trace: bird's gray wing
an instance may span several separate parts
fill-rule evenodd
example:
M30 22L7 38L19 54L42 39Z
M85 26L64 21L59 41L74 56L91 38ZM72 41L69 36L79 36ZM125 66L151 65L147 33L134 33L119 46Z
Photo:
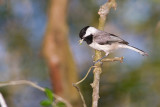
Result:
M101 45L103 45L115 43L130 44L128 42L113 34L101 31L98 32L94 34L94 38L93 38L95 42L96 42Z

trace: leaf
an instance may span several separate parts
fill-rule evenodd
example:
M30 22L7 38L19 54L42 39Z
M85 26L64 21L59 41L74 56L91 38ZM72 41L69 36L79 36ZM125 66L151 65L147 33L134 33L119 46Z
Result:
M54 95L53 97L53 93L49 88L45 88L45 91L46 95L50 101L53 101Z
M48 100L43 100L39 103L43 106L50 106L52 103L52 101Z
M59 102L55 105L57 105L57 107L66 107L65 103L61 102Z

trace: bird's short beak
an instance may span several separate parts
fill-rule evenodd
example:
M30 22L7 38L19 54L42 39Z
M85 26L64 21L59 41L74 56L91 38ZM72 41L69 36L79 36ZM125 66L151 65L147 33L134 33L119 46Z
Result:
M80 40L79 41L80 46L81 45L83 41L83 39L82 39Z

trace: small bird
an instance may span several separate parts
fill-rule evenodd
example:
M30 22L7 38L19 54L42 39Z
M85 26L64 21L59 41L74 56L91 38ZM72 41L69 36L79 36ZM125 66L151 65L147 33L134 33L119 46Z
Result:
M105 56L100 59L96 61L96 63L100 61L109 55L109 53L110 53L117 49L122 48L127 48L137 52L144 56L148 56L148 54L141 50L132 46L128 45L129 44L128 42L113 34L105 32L106 31L99 30L94 27L88 26L85 27L80 31L79 36L81 40L79 42L81 45L83 41L86 41L87 44L94 49L101 51L104 51L105 52Z

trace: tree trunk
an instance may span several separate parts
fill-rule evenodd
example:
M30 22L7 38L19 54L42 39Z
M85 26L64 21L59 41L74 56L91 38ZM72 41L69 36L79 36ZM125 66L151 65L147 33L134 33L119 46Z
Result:
M69 46L68 39L68 27L66 22L67 16L67 10L68 0L50 0L50 6L48 16L48 21L44 38L43 45L43 49L42 51L45 58L47 62L50 72L51 84L52 82L53 88L55 93L64 98L75 104L77 104L78 101L79 103L79 96L75 89L72 87L72 83L76 82L78 80L77 76L77 72L74 60L73 59Z

